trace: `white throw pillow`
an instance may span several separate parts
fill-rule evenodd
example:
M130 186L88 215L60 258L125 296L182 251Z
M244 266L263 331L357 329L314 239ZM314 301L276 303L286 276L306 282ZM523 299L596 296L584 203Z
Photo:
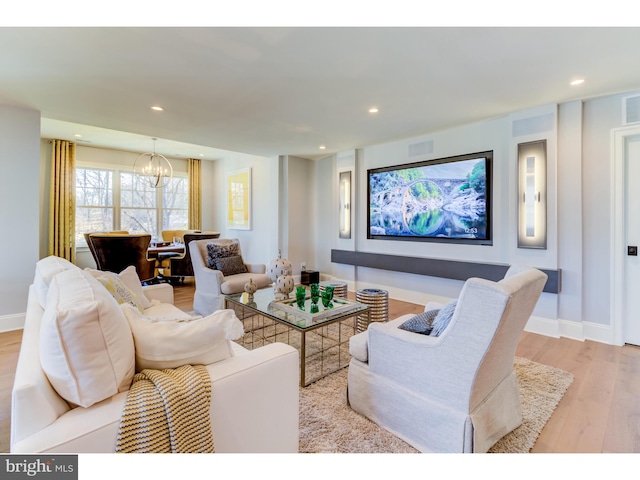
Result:
M236 316L234 310L219 310L206 317L187 321L180 318L175 321L158 321L145 316L134 307L128 304L122 304L121 307L130 325L135 344L136 371L140 371L145 368L156 369L175 368L187 364L211 364L232 356L233 352L230 341L241 337L244 333L242 323Z
M135 303L143 310L150 307L152 303L145 295L135 266L131 265L124 270L117 274L110 272L87 268L84 269L96 278L103 276L111 277L112 282L116 283L112 276L118 275L117 276L135 296ZM130 302L130 300L126 299L124 301Z
M73 269L79 269L76 265L63 258L52 255L44 258L37 262L34 279L34 284L37 298L40 305L43 309L46 307L49 285L53 277L57 274L63 271Z
M135 354L133 338L128 323L117 302L101 284L87 272L78 269L60 272L51 280L48 298L40 329L40 357L41 365L50 382L59 395L72 404L87 407L129 389L135 370Z

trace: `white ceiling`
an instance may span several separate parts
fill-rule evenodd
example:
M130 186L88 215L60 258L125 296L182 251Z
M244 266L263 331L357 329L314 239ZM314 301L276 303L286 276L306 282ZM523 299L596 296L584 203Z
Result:
M111 28L0 27L0 103L37 109L42 115L42 137L72 139L77 132L85 144L143 152L153 149L152 137L157 137L156 151L172 156L220 158L220 149L266 156L293 155L314 159L338 152L409 137L498 116L526 108L640 89L640 62L637 58L640 41L640 28L570 27L514 28L464 27L173 27ZM587 81L576 88L568 83L581 76ZM152 104L162 105L166 110L160 113L150 110ZM372 116L367 111L370 106L379 106L380 112Z

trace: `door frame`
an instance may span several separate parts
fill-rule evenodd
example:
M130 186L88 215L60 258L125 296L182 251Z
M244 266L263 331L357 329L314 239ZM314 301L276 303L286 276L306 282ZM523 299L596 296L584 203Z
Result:
M610 287L610 316L613 335L613 344L618 345L624 345L624 307L625 263L626 253L625 202L626 194L624 176L625 169L626 145L627 138L640 135L640 123L630 126L614 129L611 133L611 156L612 160L610 185L611 191L611 217L612 225L610 237L610 276L611 280Z

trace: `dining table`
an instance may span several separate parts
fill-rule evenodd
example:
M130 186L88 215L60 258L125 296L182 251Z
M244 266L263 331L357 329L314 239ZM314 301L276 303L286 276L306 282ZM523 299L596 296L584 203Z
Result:
M150 244L147 250L147 254L148 258L157 258L160 253L185 253L185 245L181 243L170 243L168 244L160 244L158 245Z

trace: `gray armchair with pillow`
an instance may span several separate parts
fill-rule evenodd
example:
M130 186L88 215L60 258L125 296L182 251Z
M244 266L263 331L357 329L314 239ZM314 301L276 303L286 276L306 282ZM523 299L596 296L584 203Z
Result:
M205 316L224 308L224 295L244 292L244 286L251 278L259 289L268 287L271 282L266 273L266 264L247 264L243 260L239 239L206 239L191 241L188 246L190 252L196 286L193 306L195 313Z
M444 452L486 452L501 438L521 424L522 418L518 384L514 368L515 351L526 322L530 318L548 277L543 272L529 267L511 266L503 280L496 282L475 278L466 281L456 302L444 307L437 304L427 304L425 312L441 309L442 315L434 316L432 325L420 329L420 323L431 321L427 313L418 318L405 315L387 323L372 323L366 331L352 337L350 341L351 360L348 375L348 399L353 409L421 451Z

